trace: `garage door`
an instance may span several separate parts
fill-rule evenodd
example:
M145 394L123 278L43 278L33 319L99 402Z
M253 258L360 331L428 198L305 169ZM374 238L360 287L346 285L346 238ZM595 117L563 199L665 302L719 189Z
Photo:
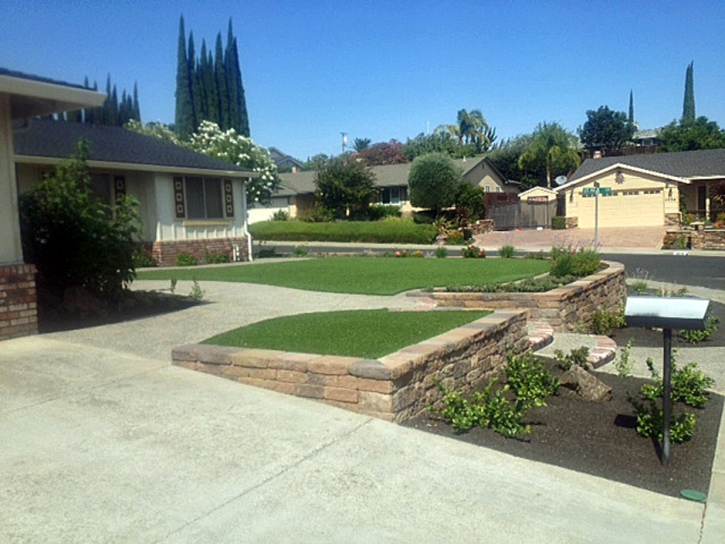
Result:
M599 227L607 227L654 226L664 225L664 196L662 190L635 190L631 191L614 191L612 196L599 196ZM579 204L579 215L578 224L580 228L595 228L595 197L580 197Z

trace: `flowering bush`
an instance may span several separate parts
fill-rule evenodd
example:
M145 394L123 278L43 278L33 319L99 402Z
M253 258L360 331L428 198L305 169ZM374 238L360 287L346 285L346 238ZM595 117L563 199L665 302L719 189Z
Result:
M486 253L484 248L480 248L476 246L471 244L472 245L468 245L461 250L462 258L486 258Z
M277 187L279 182L277 168L267 149L257 145L252 139L237 133L233 128L222 132L217 124L207 121L202 121L197 132L190 136L188 147L192 150L248 168L261 174L259 178L254 178L247 183L247 199L251 202L268 202L273 192Z

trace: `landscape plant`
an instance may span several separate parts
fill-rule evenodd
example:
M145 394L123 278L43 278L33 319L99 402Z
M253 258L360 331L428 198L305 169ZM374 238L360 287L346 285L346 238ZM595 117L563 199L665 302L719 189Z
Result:
M461 249L461 253L463 258L486 258L486 252L484 248L480 248L473 244L470 244Z
M435 253L435 257L438 258L447 258L448 254L448 250L444 246L440 245L436 247Z
M194 255L188 252L180 252L177 256L175 262L176 266L184 267L191 266L197 266L199 263L199 259Z
M462 173L456 164L449 156L439 153L432 153L415 158L411 166L408 181L411 206L434 210L438 216L437 211L454 205L456 196L463 181Z
M620 349L620 357L613 363L618 375L622 378L626 378L631 375L635 363L631 359L631 350L634 340L635 339L631 339L627 342L626 346Z
M601 306L594 311L587 329L592 334L610 336L616 330L626 326L626 321L622 307L610 308L611 307Z
M375 174L361 162L356 161L346 156L332 158L321 168L316 172L315 181L316 188L315 197L320 206L331 214L334 219L364 219L367 215L367 208L378 194L378 190L375 184Z
M508 244L501 246L498 250L499 256L502 258L513 258L515 255L515 248L513 245Z
M684 329L679 331L679 335L684 339L691 344L696 344L708 340L718 329L718 324L720 323L720 319L715 316L708 316L705 321L705 329L699 330L694 329L692 330Z
M560 368L565 371L569 370L573 366L578 366L586 369L589 364L588 360L589 354L589 348L585 346L582 346L577 348L572 348L568 354L565 354L562 350L556 349L554 353L555 360Z

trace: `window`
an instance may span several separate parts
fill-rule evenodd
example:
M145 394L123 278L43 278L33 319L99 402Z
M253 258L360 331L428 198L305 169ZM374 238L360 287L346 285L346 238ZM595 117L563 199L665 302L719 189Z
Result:
M177 219L223 219L234 215L233 211L231 181L218 178L206 178L194 176L182 177L174 177L174 188Z
M484 189L484 193L485 191L486 193L490 192L491 187L489 185L485 185Z
M496 188L496 192L498 193L502 192L501 187L497 186Z
M381 189L380 196L380 204L388 204L397 205L403 202L407 201L407 187L386 187Z

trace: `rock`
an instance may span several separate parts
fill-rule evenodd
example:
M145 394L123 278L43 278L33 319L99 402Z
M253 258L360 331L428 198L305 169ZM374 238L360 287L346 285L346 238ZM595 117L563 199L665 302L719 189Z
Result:
M583 399L589 401L610 401L612 398L612 389L600 380L579 366L574 365L562 376L561 385L572 390Z

